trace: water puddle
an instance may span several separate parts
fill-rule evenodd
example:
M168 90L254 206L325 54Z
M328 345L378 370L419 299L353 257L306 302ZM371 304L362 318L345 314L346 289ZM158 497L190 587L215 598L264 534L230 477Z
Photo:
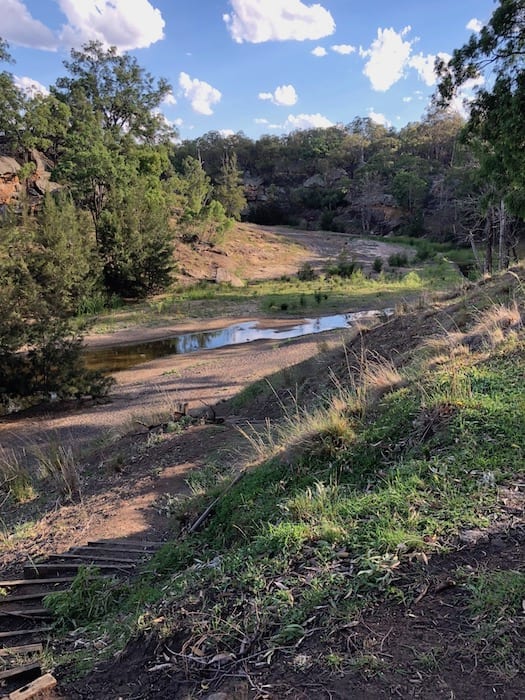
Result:
M260 327L257 321L239 323L220 329L181 334L168 338L140 343L103 348L86 350L84 356L87 367L108 373L118 372L158 358L176 354L184 354L200 350L208 350L266 339L284 340L331 330L348 328L360 319L373 318L383 315L393 313L388 309L381 311L366 311L328 316L303 320L299 323L278 328Z

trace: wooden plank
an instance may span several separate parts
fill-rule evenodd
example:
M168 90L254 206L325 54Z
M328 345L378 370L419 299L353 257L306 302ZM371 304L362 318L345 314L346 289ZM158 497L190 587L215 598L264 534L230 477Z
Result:
M40 672L40 662L33 662L12 668L4 671L0 671L0 680L2 680L20 675L22 675L31 671L35 671Z
M52 616L52 614L47 608L43 607L36 608L20 608L13 610L0 610L0 617L7 617L11 616L20 617L48 616Z
M70 550L73 553L84 552L88 553L91 552L102 553L110 555L118 554L119 555L130 555L130 557L134 555L138 558L151 555L152 551L142 550L144 549L123 548L98 545L94 544L83 547L75 547Z
M30 683L2 698L1 700L30 700L40 693L54 688L57 684L56 679L50 674L45 674Z
M26 655L34 653L39 653L43 651L43 645L39 643L35 644L32 644L20 646L14 646L0 649L0 657L22 655Z
M136 560L125 558L117 558L113 556L107 556L94 554L93 556L78 554L61 554L59 555L50 555L47 561L64 560L68 561L69 560L78 561L81 563L85 562L92 563L97 567L97 561L129 564L136 565Z
M15 602L31 600L36 600L41 599L53 591L41 591L33 593L27 594L23 594L9 595L5 597L0 598L0 608L2 605L9 604Z
M66 577L59 577L43 579L38 579L37 581L33 579L29 579L8 580L0 581L0 588L5 588L21 586L28 585L33 585L33 586L45 584L49 584L71 582L75 579L75 576L70 576Z
M54 628L51 626L45 626L47 627L42 627L30 629L18 630L11 631L5 632L0 632L0 639L8 638L10 637L27 635L32 634L36 635L43 632L47 632L52 630Z
M164 545L166 542L143 541L139 540L121 540L110 539L106 540L93 542L88 542L88 546L97 545L106 545L110 544L111 546L132 547L140 549L155 549Z
M69 571L79 569L82 564L81 562L73 562L66 564L62 564L58 563L54 564L49 563L33 564L25 565L23 569L25 576L29 579L37 580L41 574L49 574L53 572ZM101 564L96 567L101 570L129 570L136 567L132 564L120 564L116 565L108 564Z

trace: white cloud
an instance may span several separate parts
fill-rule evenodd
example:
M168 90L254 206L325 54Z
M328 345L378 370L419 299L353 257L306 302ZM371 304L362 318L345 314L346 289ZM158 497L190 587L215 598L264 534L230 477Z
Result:
M253 122L260 125L264 125L269 124L269 121L265 118L255 118Z
M260 43L270 41L274 41L318 39L332 34L335 30L335 23L329 11L319 4L308 5L300 0L267 0L263 2L259 0L230 0L233 12L229 14L224 14L223 18L233 39L237 42Z
M36 49L52 50L56 50L58 46L58 40L51 30L38 20L33 18L22 0L3 0L1 11L1 27L0 34L4 39L13 44Z
M471 18L473 19L470 19L466 26L467 29L477 33L479 33L484 25L483 24L480 20L476 18Z
M428 54L425 56L421 53L420 53L411 57L408 62L408 65L416 70L421 80L429 87L436 84L436 76L434 68L435 64L436 56L432 54Z
M179 117L173 120L173 124L178 127L181 127L184 123L183 119Z
M31 78L25 76L21 77L14 75L14 82L17 87L29 97L32 98L38 95L46 96L49 95L49 91L43 84L38 81Z
M409 103L413 101L413 97L411 96L406 96L402 98L402 101L405 103Z
M383 113L375 112L372 108L368 110L368 115L373 122L380 125L387 127L393 126Z
M296 90L292 85L284 85L277 87L273 93L263 92L259 93L258 97L262 100L268 100L278 106L292 106L297 103L298 97Z
M212 106L220 101L222 96L221 92L207 83L197 79L192 79L186 72L181 72L179 76L179 84L183 91L185 97L189 100L194 111L204 115L209 115L213 114Z
M485 82L485 79L481 76L467 80L452 100L449 106L449 110L459 113L462 117L466 119L469 117L470 109L470 104L475 96L475 88L482 86Z
M171 91L169 91L164 98L162 103L166 105L170 105L172 106L177 104L177 101L175 97Z
M231 129L222 129L218 131L220 132L219 133L222 137L227 138L235 135L235 132Z
M311 54L317 57L323 57L327 55L327 53L326 49L320 46L316 46L311 52Z
M285 131L300 130L316 128L327 128L335 125L330 120L319 113L314 114L309 114L289 115L286 121L282 127Z
M165 22L159 9L155 8L148 0L135 0L131 3L127 0L61 0L57 1L67 20L67 24L63 26L61 34L62 43L69 46L77 46L89 40L98 40L107 45L114 45L121 51L147 47L163 38Z
M372 43L369 49L360 48L360 56L367 59L363 72L369 79L374 90L384 92L402 78L407 67L412 48L412 42L404 38L411 28L407 26L400 33L391 28L384 29L378 28L377 37Z
M346 44L340 44L336 45L332 45L331 47L332 51L333 51L342 55L348 55L356 51L356 47Z

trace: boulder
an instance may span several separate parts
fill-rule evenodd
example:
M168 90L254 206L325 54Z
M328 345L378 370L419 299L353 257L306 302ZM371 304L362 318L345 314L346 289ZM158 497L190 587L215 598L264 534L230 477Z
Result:
M221 267L217 267L215 275L215 279L216 283L228 284L234 287L240 288L245 286L245 282L238 277L233 273L226 269Z

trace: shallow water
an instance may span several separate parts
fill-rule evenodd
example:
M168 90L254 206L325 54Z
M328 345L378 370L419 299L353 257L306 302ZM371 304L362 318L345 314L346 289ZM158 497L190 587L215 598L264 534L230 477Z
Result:
M84 356L87 367L108 373L118 372L155 359L175 354L184 354L200 350L208 350L265 339L283 340L340 328L347 328L362 318L373 318L383 314L388 314L390 310L366 311L305 319L292 326L288 321L286 326L276 328L260 327L257 321L239 323L220 329L180 334L169 338L133 344L85 350Z

